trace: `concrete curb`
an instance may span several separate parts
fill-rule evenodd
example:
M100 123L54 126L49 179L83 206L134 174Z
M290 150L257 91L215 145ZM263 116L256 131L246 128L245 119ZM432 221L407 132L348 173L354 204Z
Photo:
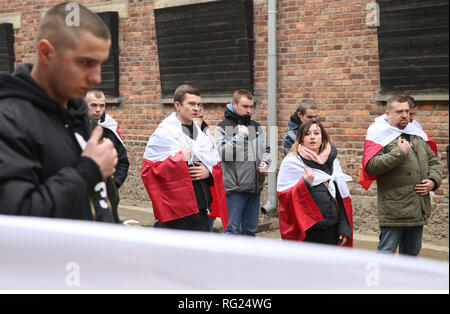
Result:
M153 212L151 207L143 207L125 203L119 205L119 216L121 216L121 220L137 220L136 217L142 217L135 223L129 223L132 225L137 225L151 227L153 226L154 220ZM279 223L278 218L269 217L262 215L258 226L257 233L269 232L279 230ZM359 241L363 241L375 245L379 242L378 235L371 235L356 233L354 235L354 240ZM449 254L449 247L444 245L439 245L423 242L422 248L446 254ZM220 219L216 219L214 226L214 232L223 233L223 227Z

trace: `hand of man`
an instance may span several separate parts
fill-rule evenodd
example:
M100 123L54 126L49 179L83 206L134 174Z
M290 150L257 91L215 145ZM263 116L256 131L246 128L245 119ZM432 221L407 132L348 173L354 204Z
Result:
M314 178L314 173L312 169L308 168L306 168L304 172L304 180L308 181L311 185L312 185Z
M268 173L268 164L266 162L262 162L258 165L260 166L257 168L260 174L267 175Z
M182 153L185 161L189 161L191 158L192 154L192 150L190 146L184 146L184 144L181 148Z
M97 126L93 131L91 137L90 137L84 150L81 155L85 157L91 158L100 168L102 172L103 176L103 180L110 176L114 174L116 166L118 162L118 154L116 150L112 141L108 139L103 139L102 141L103 127Z
M195 166L193 166L189 167L189 170L192 181L207 179L210 175L210 173L208 169L203 163L199 162L194 162Z
M340 236L339 234L338 246L347 246L349 242L349 238L346 236L341 234Z
M419 184L415 185L415 188L414 188L417 193L422 196L426 195L433 190L433 189L435 185L434 181L429 179L426 179L421 181L421 184Z
M406 155L409 153L411 148L409 142L404 139L400 137L398 139L398 145L403 151Z
M238 125L238 131L239 133L243 133L248 136L249 134L248 128L246 126L242 125Z

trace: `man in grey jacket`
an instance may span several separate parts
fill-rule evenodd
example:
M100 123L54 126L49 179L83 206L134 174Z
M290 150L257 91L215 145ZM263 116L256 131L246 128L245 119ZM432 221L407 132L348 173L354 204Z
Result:
M225 113L225 119L217 125L214 137L217 149L222 159L223 182L225 187L229 221L225 233L236 234L255 235L257 229L260 204L260 197L270 160L269 150L266 146L265 134L259 124L250 118L254 109L254 101L253 96L248 90L239 90L234 93L232 103L228 103Z

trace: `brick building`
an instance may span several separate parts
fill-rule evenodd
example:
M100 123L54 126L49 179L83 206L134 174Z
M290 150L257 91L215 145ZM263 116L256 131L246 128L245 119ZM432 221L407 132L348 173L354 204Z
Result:
M436 141L444 176L442 187L435 193L433 214L425 231L425 238L436 240L448 239L448 173L445 148L448 144L449 101L448 92L448 1L380 0L342 0L278 0L277 47L277 118L279 130L279 162L282 157L281 140L291 116L302 98L313 98L320 106L320 116L338 150L340 160L345 172L355 179L350 185L354 206L354 223L357 232L377 232L375 184L366 192L357 183L361 169L363 145L367 128L375 118L384 112L384 102L389 94L395 92L411 93L419 102L419 110L415 118L422 124L426 133ZM259 101L255 119L267 125L267 108L268 0L170 0L85 0L79 2L102 14L117 35L115 53L104 73L105 83L102 87L108 89L108 111L119 123L131 164L129 176L121 191L122 201L149 203L140 175L142 156L148 139L156 127L172 110L170 103L170 91L178 82L191 80L202 89L207 122L213 126L222 120L225 105L230 99L234 81L252 90ZM43 12L58 1L0 1L0 71L11 71L15 65L25 62L33 62L35 30ZM241 27L244 35L228 47L229 43L201 45L199 33L214 32L213 24L223 31ZM227 69L236 65L237 76L224 75L220 66L205 69L201 67L215 62L208 58L219 55L231 57L230 61L224 61ZM194 38L177 56L179 42L162 41L169 31L181 31L180 38ZM181 65L167 63L174 59L182 59L186 54L195 65L194 57L200 57L200 64L181 70ZM236 62L233 54L244 54L246 62ZM233 11L235 17L220 18ZM171 27L184 18L182 26Z

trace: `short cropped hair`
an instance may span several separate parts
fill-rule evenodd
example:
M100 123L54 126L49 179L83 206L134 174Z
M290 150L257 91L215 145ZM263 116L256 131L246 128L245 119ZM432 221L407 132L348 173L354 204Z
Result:
M186 94L190 94L198 96L200 96L200 90L187 84L182 84L184 85L181 85L175 90L174 97L173 101L176 102L182 103L184 99Z
M85 98L87 98L87 97L92 95L97 99L101 98L105 96L103 92L103 91L95 89L91 89L93 90L88 91L86 94Z
M74 2L65 2L58 4L49 9L41 20L37 30L36 43L36 48L41 39L48 39L56 49L67 49L74 48L78 42L79 37L82 31L86 31L89 32L95 36L107 40L112 38L108 28L99 16L82 5ZM73 6L75 5L77 9L76 13L79 13L79 24L75 25L68 25L67 20L71 13L74 13Z
M302 116L306 113L306 110L311 109L318 109L318 107L314 100L310 99L304 99L300 104L297 110Z
M414 108L415 107L415 103L414 98L408 95L392 95L387 101L387 110L391 111L390 110L392 109L392 105L394 102L403 103L407 102L410 108Z
M247 90L243 89L238 89L240 90L236 90L233 95L232 102L236 104L239 102L240 98L245 97L250 100L254 100L252 93Z

